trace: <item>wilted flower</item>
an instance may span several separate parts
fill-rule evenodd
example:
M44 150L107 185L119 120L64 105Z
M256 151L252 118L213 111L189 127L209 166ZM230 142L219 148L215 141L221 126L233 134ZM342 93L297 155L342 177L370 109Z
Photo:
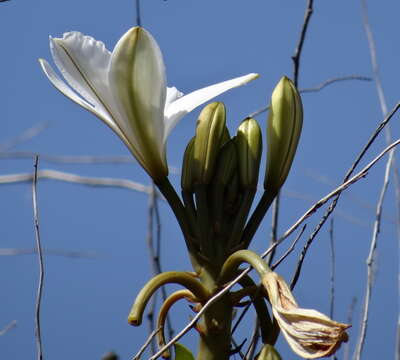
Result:
M44 59L39 60L43 70L54 86L66 96L103 120L124 142L141 165L156 182L168 174L165 145L167 137L180 119L195 108L229 89L242 85L256 78L258 74L250 74L204 88L193 92L185 96L174 87L167 87L165 69L161 52L155 40L144 28L134 27L124 34L115 47L112 53L107 50L103 43L78 32L71 32L64 34L63 38L50 38L50 46L53 58L56 64L66 81L62 80Z
M325 315L315 310L299 308L288 286L282 277L273 272L268 272L263 276L262 283L268 294L274 316L278 323L281 330L293 351L303 358L312 359L328 356L336 352L342 342L348 341L348 336L345 330L351 325L335 322Z

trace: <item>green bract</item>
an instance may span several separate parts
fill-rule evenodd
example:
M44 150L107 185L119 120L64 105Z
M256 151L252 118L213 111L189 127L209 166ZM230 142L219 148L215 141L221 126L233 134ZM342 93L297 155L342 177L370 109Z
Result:
M285 181L289 172L297 147L302 128L303 114L302 102L298 92L291 80L284 76L279 82L274 90L272 95L267 128L268 151L266 173L264 183L264 188L274 192L278 191Z
M269 344L265 344L262 349L257 358L257 360L281 360L281 356L279 354L273 346Z

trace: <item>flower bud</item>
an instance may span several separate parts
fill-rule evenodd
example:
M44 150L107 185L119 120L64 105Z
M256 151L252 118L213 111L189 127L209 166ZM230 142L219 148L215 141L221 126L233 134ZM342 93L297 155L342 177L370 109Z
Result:
M208 184L210 181L213 174L218 153L222 142L226 137L226 116L224 103L219 102L215 102L206 106L202 111L197 122L196 134L194 142L193 157L194 155L193 167L194 181L199 184Z
M237 153L235 144L234 140L230 140L224 144L221 148L218 154L217 163L215 173L213 179L214 183L226 186L231 179L237 167Z
M315 310L299 308L288 286L282 277L272 271L264 274L262 279L262 283L268 294L274 316L285 338L293 351L300 356L307 359L312 359L329 356L335 353L340 346L342 342L347 342L348 336L345 330L351 325L335 322L325 315Z
M240 183L245 188L257 186L260 162L262 150L262 139L261 130L256 120L251 118L246 118L240 125L237 132L236 139Z
M267 128L268 151L267 160L266 173L264 183L264 188L273 191L278 191L284 183L290 170L300 137L303 119L303 110L300 95L291 80L284 76L275 88L272 95Z
M277 351L273 346L269 344L265 344L262 349L257 358L257 360L281 360L281 357Z
M185 150L183 160L181 178L181 185L182 191L190 192L193 193L193 168L192 168L194 152L194 145L195 137L193 137L189 142Z

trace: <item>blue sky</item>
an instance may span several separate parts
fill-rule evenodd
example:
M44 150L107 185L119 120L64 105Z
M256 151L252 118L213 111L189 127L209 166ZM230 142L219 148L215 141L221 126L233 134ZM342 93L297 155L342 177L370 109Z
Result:
M107 351L113 349L125 359L134 354L147 337L147 323L140 328L131 328L125 320L136 293L150 276L151 267L146 241L148 196L130 190L113 188L96 188L44 179L38 186L41 233L44 249L95 253L95 258L74 258L52 255L45 256L45 282L42 315L42 330L45 358L62 360L73 358L98 359ZM0 105L0 175L33 172L33 159L6 157L4 151L26 151L55 155L128 156L128 152L119 139L96 118L62 96L52 87L40 70L37 59L41 57L50 60L48 35L59 37L66 31L77 30L101 40L111 49L122 35L136 23L134 1L107 2L71 0L67 2L44 0L25 2L12 0L0 4ZM248 85L231 91L218 98L227 105L229 127L233 133L241 120L250 113L266 105L276 83L282 75L293 76L293 65L291 60L304 16L305 1L278 1L142 0L142 24L156 38L162 50L167 69L168 84L186 93L204 86L252 72L258 72L262 77ZM382 118L374 82L348 81L333 84L319 92L303 94L304 127L293 169L283 189L279 230L281 234L317 200L338 185L359 151ZM362 24L360 1L339 0L334 2L316 1L301 60L299 88L308 88L334 77L350 75L371 76L372 72L366 37ZM372 233L375 206L383 180L384 160L342 197L334 217L334 234L336 254L336 288L335 319L345 322L353 296L358 298L350 333L350 354L353 350L359 327L359 315L364 296L366 272L365 262ZM398 306L398 249L395 224L394 192L392 186L387 194L378 247L373 297L364 359L393 357ZM35 255L0 256L0 329L15 319L18 325L0 338L0 357L7 359L33 358L35 353L34 332L34 305L38 274L38 261ZM370 19L376 42L383 86L390 110L398 100L399 77L398 16L400 5L395 0L369 3ZM0 248L31 249L35 243L33 226L30 183L0 185ZM302 306L329 312L330 261L328 227L324 227L309 252L295 296ZM54 163L41 159L38 167L92 176L128 179L149 185L149 179L137 163L96 165ZM176 222L166 204L160 204L162 219L162 264L164 270L186 270L190 267ZM184 118L174 131L168 143L168 164L179 168L184 148L193 133L199 109ZM46 129L31 139L6 150L1 146L38 123L46 124ZM251 247L260 253L268 246L271 216L267 216ZM287 280L291 278L305 236L296 251L278 270ZM179 306L174 319L175 331L184 325L190 313L186 306ZM366 155L363 165L384 147L385 141L382 135ZM296 359L281 338L277 345L284 358ZM244 325L238 338L250 337L251 319ZM322 214L321 210L308 221L307 236ZM397 115L391 123L393 138L398 138L399 130ZM188 335L182 342L195 350L194 338ZM178 186L180 177L171 173L171 181ZM264 114L256 118L265 129ZM284 253L289 242L279 251Z

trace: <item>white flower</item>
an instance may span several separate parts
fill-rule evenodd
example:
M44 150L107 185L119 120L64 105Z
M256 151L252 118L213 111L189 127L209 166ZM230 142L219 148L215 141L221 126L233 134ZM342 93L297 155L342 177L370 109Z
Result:
M161 52L154 38L144 28L134 27L124 34L115 47L112 53L107 50L103 43L78 32L65 33L63 38L50 38L50 46L54 62L67 82L63 82L44 58L39 60L43 70L48 78L57 89L72 100L91 112L102 120L121 138L144 169L157 181L168 175L166 156L166 140L171 131L183 116L209 100L230 89L244 84L256 78L258 74L250 74L200 89L185 96L174 87L167 87L165 69Z

